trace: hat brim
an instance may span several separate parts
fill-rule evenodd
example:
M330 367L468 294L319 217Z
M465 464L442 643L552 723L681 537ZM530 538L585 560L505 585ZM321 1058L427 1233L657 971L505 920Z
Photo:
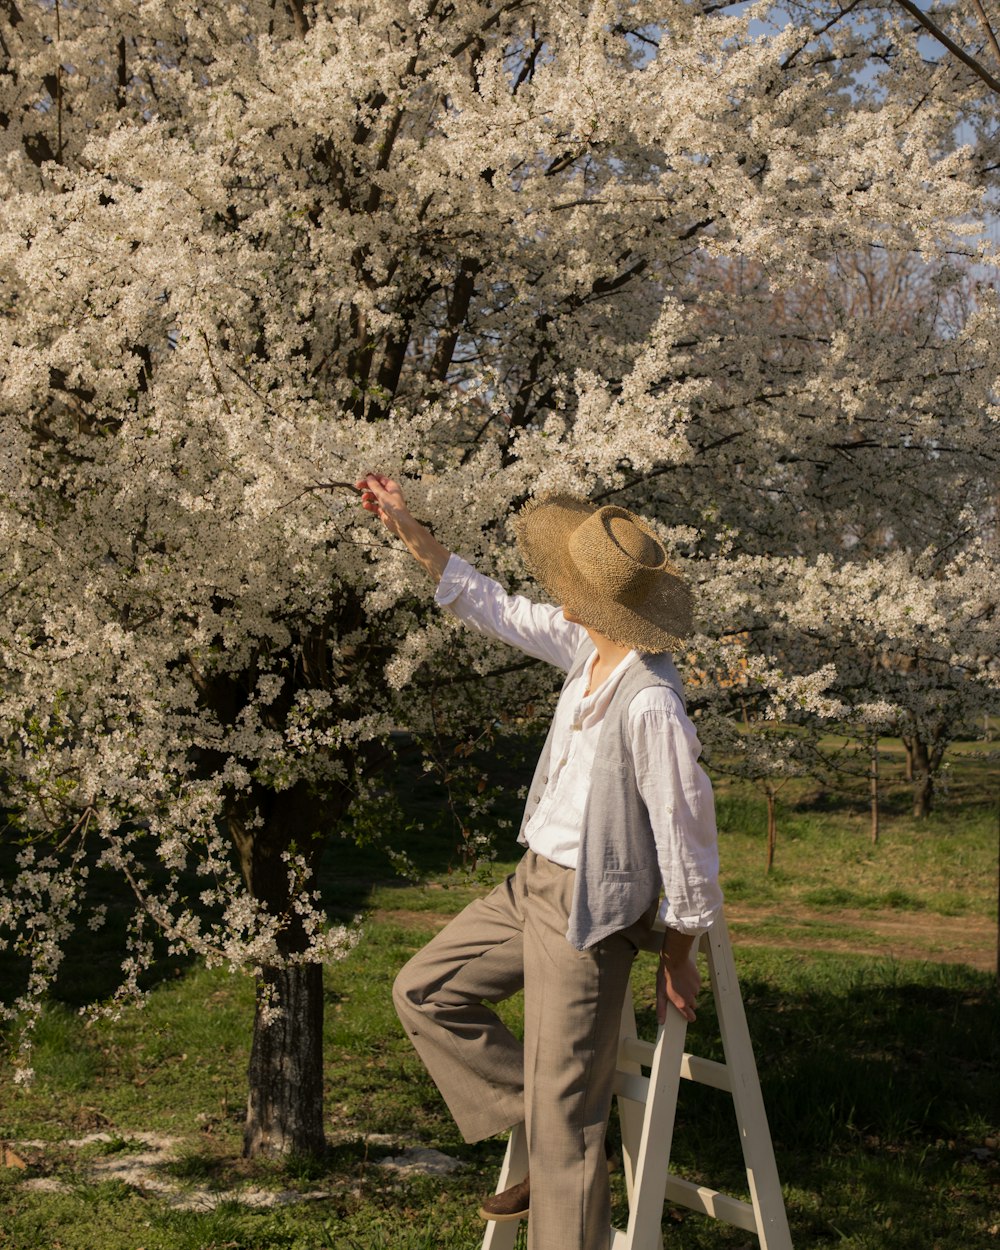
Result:
M628 606L583 582L568 553L569 538L577 527L600 507L591 501L567 493L548 494L528 503L513 520L513 528L524 563L549 595L574 615L616 644L649 653L678 650L691 627L691 593L677 570L668 565L652 584L649 592L641 601ZM656 532L633 514L633 521L659 543Z

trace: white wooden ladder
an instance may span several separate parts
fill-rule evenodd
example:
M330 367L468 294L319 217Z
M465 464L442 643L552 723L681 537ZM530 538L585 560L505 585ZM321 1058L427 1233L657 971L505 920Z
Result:
M793 1250L752 1048L726 924L721 914L701 940L701 951L706 955L726 1062L720 1063L685 1052L687 1021L672 1006L654 1044L638 1038L631 995L627 993L622 1015L619 1055L614 1088L618 1101L629 1209L628 1230L610 1229L609 1250L664 1250L661 1229L665 1199L756 1234L761 1250ZM681 1077L730 1092L734 1104L751 1201L747 1202L695 1184L669 1173L676 1106ZM523 1124L512 1131L497 1186L497 1193L521 1180L529 1167ZM517 1222L488 1222L481 1250L514 1250L520 1226Z

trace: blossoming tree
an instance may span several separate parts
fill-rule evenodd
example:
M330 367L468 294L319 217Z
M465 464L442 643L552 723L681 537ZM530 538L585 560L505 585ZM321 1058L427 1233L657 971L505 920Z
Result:
M701 631L686 662L715 674L743 655L775 712L817 717L882 706L894 696L875 668L840 673L841 639L870 652L916 630L973 705L996 678L996 571L981 555L991 531L998 343L995 301L984 291L959 327L888 336L848 317L804 348L794 330L760 314L777 291L826 280L839 254L888 248L922 254L945 290L971 257L987 265L974 228L995 175L996 101L958 60L928 70L901 10L806 0L782 27L765 3L731 11L672 0L378 0L374 3L2 0L0 42L0 475L3 777L22 869L0 902L0 935L30 957L29 979L12 1011L35 1012L73 925L90 920L87 874L95 864L119 873L137 901L123 994L152 956L143 921L153 920L175 947L257 974L246 1151L315 1150L322 1144L321 966L354 940L319 910L315 872L350 804L361 802L389 729L445 716L454 732L545 695L551 680L437 618L409 561L358 513L347 482L369 467L407 476L409 497L445 541L515 586L522 580L505 519L533 490L569 487L655 514L700 593ZM705 258L752 259L765 279L730 297L705 277ZM878 527L894 531L891 555L860 542ZM703 726L714 734L708 681Z
M977 363L968 355L970 312L977 299L973 281L946 257L935 262L872 248L855 255L841 251L821 287L808 282L773 293L761 268L748 261L702 263L700 274L708 327L725 334L733 305L754 306L753 320L770 320L769 358L758 363L772 394L785 390L802 398L818 387L813 365L829 369L831 345L850 324L853 343L879 344L879 353L867 356L863 380L840 358L822 382L823 397L856 407L841 442L810 450L806 431L799 431L792 445L775 451L777 489L769 497L784 513L757 548L782 586L773 596L750 596L766 612L746 640L757 659L738 688L743 711L751 703L759 718L801 719L816 728L831 716L902 735L913 764L914 815L928 814L936 771L948 742L995 702L994 557L997 534L991 433L974 418L975 374L982 367L986 413L991 402L990 356ZM755 684L753 674L774 669L768 658L780 658L782 673L824 675L825 704L788 695L788 682L779 677L776 702L768 680ZM747 737L735 754L756 749ZM744 610L734 618L745 627L751 619ZM745 532L739 541L745 555L751 540ZM803 510L793 521L787 506Z

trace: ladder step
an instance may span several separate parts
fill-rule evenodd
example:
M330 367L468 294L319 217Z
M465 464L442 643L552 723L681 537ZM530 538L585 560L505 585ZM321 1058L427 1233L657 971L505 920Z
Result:
M731 1092L732 1086L728 1069L725 1064L710 1060L684 1052L681 1065L681 1077L686 1079L721 1090ZM647 1067L652 1067L655 1044L632 1037L622 1038L620 1049L619 1060L641 1064Z
M619 1097L643 1105L647 1100L650 1083L648 1077L616 1070L613 1082L613 1093Z
M666 1200L713 1217L731 1225L752 1233L758 1232L752 1205L706 1187L693 1184L669 1174L666 1189ZM612 1229L608 1250L627 1250L628 1240L627 1232L619 1229Z
M666 1200L708 1215L749 1232L757 1233L757 1227L754 1209L751 1203L737 1199L704 1186L697 1185L672 1175L668 1175L666 1189Z

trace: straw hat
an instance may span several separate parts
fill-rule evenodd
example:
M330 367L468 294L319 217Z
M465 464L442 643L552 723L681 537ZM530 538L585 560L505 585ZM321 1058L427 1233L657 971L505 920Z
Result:
M676 650L691 627L691 593L654 532L639 516L617 505L600 506L573 495L557 493L543 496L525 506L512 523L525 564L550 595L573 614L616 643L645 652Z

